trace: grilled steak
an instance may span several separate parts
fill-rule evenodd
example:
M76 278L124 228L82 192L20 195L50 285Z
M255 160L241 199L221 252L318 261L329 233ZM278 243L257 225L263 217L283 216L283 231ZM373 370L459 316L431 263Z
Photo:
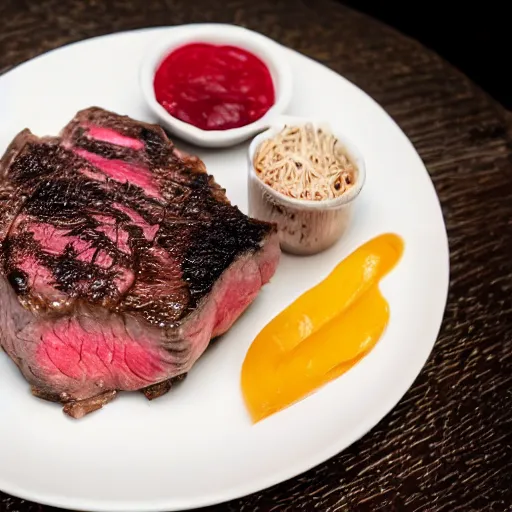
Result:
M172 380L187 373L212 339L227 331L274 273L280 255L274 226L249 218L229 203L225 193L206 172L201 160L179 152L160 127L139 122L95 107L79 112L57 138L38 138L25 129L11 143L0 163L0 344L22 371L37 396L66 403L65 411L76 418L101 407L120 390L143 390L150 399L168 391Z

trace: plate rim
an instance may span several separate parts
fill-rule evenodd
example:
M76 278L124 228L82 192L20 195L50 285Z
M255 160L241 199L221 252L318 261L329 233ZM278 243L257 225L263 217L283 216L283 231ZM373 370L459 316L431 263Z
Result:
M111 512L139 512L143 510L149 512L188 510L223 503L263 491L275 485L288 481L337 456L344 450L362 438L380 423L396 406L408 392L422 372L437 342L445 316L450 286L450 251L448 234L440 200L431 177L423 160L409 138L398 124L377 101L352 81L320 62L291 48L281 45L289 51L314 64L322 67L331 74L348 82L361 94L376 107L393 123L400 133L405 143L409 145L423 166L436 201L443 229L439 233L439 242L443 250L445 263L442 270L443 288L439 293L442 310L438 320L430 323L436 334L429 348L425 351L420 368L403 372L400 382L407 382L399 387L404 390L398 397L386 401L379 409L378 414L373 414L350 438L349 443L345 438L341 438L339 443L330 445L323 450L316 453L303 462L265 477L248 481L244 484L219 493L203 494L193 500L179 502L167 500L151 501L150 497L143 505L141 500L126 502L109 499L88 499L49 495L40 495L14 485L6 484L0 474L0 491L27 500L40 504L74 510L81 510ZM109 33L72 42L45 52L10 68L0 75L0 81L12 72L48 55L69 49L76 45L86 44L90 41L105 39L136 33L156 34L202 23L192 23L179 25L149 27ZM225 23L205 23L201 25L233 25Z

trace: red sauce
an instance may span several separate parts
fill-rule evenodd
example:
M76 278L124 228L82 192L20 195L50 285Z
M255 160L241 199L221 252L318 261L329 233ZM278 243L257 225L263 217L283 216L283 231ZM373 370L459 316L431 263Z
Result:
M224 130L244 126L261 118L274 104L275 96L273 81L267 66L257 57L248 51L232 46L222 46L204 43L193 43L178 48L169 54L162 62L155 75L154 86L157 101L174 117L204 130Z

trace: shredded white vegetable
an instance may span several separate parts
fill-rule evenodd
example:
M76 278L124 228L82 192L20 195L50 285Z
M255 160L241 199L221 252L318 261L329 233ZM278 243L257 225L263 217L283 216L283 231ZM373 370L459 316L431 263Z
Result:
M312 200L322 200L335 198L340 196L353 186L356 178L356 169L333 135L321 129L315 129L313 125L308 123L302 126L287 126L276 136L263 142L259 147L254 158L254 166L258 177L265 183L277 191L292 198Z

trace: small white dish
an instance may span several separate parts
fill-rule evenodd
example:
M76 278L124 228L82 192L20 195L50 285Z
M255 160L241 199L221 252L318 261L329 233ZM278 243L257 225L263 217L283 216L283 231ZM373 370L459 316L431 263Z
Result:
M292 97L292 73L283 47L265 36L242 27L225 24L193 24L179 27L168 33L161 39L150 46L142 61L140 69L140 81L143 97L151 110L169 131L186 141L202 147L229 147L248 139L269 126L287 107ZM154 76L163 59L176 48L194 42L201 42L233 45L249 51L261 59L269 69L273 80L275 91L275 102L265 115L253 123L237 128L225 130L204 130L175 118L156 100L154 88Z
M281 247L284 251L295 254L308 255L320 252L333 245L343 234L349 225L352 214L354 200L359 196L366 179L366 168L363 155L350 139L343 134L332 130L328 123L294 116L281 116L272 127L255 137L249 147L248 183L249 215L262 220L276 223L278 227ZM301 126L310 122L315 129L321 128L334 134L352 163L356 168L355 184L338 198L319 201L291 198L277 191L262 181L257 175L254 166L254 157L262 142L275 136L286 126Z

